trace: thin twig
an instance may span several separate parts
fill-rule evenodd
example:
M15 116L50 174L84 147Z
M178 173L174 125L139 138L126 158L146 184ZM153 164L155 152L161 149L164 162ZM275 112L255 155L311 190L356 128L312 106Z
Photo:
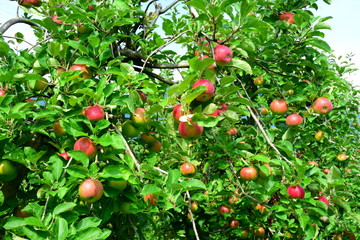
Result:
M52 37L48 37L48 38L41 40L43 41L37 42L34 46L33 44L32 48L31 48L27 51L29 52L34 48L39 45L43 43L44 42L48 41L48 40L52 39Z
M133 66L133 68L137 71L142 72L159 80L162 82L166 83L170 85L172 85L176 84L176 83L170 80L168 80L152 72L145 70L142 68L137 66Z
M34 47L34 45L22 38L9 36L1 35L0 36L0 37L14 39L23 41L33 47Z
M50 195L46 198L46 202L45 203L43 212L41 220L43 221L45 217L48 204L50 196ZM53 186L51 186L50 191L54 190L53 189Z

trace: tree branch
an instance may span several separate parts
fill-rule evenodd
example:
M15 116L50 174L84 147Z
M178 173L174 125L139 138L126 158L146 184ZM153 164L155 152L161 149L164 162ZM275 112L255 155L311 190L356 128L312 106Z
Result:
M153 77L159 80L160 81L170 85L172 85L176 84L176 83L170 80L168 80L152 72L146 70L142 68L137 66L133 66L135 70L141 73L141 72Z
M2 34L6 31L13 25L19 23L24 23L29 25L32 26L40 27L39 25L27 19L21 18L13 18L4 23L0 28L0 34Z
M22 38L9 36L1 35L0 36L1 37L6 38L19 40L23 41L33 47L36 46L34 45Z

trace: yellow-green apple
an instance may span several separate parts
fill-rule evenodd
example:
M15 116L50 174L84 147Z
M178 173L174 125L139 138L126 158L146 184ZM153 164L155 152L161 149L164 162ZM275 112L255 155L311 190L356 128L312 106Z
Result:
M305 191L301 186L297 185L295 186L291 186L287 188L287 193L289 194L289 198L297 198L301 199L304 198L305 194Z
M128 182L125 180L109 180L108 182L108 186L118 190L121 191L123 191L126 187Z
M228 134L232 136L235 136L238 132L239 131L235 128L232 128L228 130L227 133Z
M16 167L11 161L7 160L2 160L0 163L0 182L8 182L16 178L17 176L17 171Z
M340 161L345 161L348 157L346 154L342 153L337 155L337 159Z
M95 179L87 179L80 184L78 192L81 200L91 203L98 201L101 197L103 193L103 186L101 182L99 180Z
M216 63L219 66L224 66L228 65L231 61L233 56L232 50L226 46L219 44L218 43L214 50L214 55Z
M256 167L243 167L240 171L240 176L243 180L250 181L256 180L258 177L258 171Z
M105 116L104 110L99 106L90 106L85 109L84 114L89 120L94 121L98 121L104 119L104 114Z
M133 123L136 127L145 128L150 121L150 118L146 116L146 110L143 108L138 108L136 109L135 109L133 114L132 115L132 119Z
M180 170L181 174L184 176L193 176L196 172L196 168L194 164L190 163L185 163L181 165Z
M143 92L142 91L138 91L138 93L143 103L146 103L147 99L147 95Z
M294 17L295 15L291 13L287 13L289 12L285 13L284 13L280 15L279 20L288 22L289 23L295 24Z
M65 134L66 132L62 127L60 124L60 120L58 120L54 123L53 128L53 130L56 136L61 136Z
M58 24L62 24L65 22L63 20L59 20L57 15L54 15L52 18L53 21Z
M285 101L283 100L273 100L270 105L270 108L272 112L279 115L283 115L287 112L288 108L288 107Z
M316 113L321 114L325 114L329 113L332 109L333 107L331 101L324 97L318 97L313 104L313 108Z
M67 152L62 152L64 153L61 153L58 155L62 157L66 160L70 160L71 157L69 156Z
M89 138L85 137L82 137L75 142L74 146L74 150L78 150L83 152L91 159L96 156L97 150L95 145Z
M43 91L48 85L48 81L44 78L40 80L30 80L29 82L29 86L32 90L37 91Z
M78 75L77 75L72 79L80 78L84 80L84 79L88 79L91 78L91 72L86 65L80 64L74 64L76 65L72 65L69 69L69 71L82 71L82 73Z
M182 115L183 117L184 112L182 110L182 106L179 104L177 105L173 108L172 115L176 123L179 123L180 121L179 119Z
M254 84L254 85L259 86L263 84L264 84L265 80L261 77L258 77L253 80Z
M25 7L29 8L33 6L35 7L39 7L41 4L41 0L18 0L18 4Z
M191 202L190 206L190 210L193 212L196 212L198 209L199 203L196 201L192 201L194 202Z
M155 194L146 194L148 195L144 195L144 199L145 203L149 203L149 204L154 206L155 204L156 206L156 202L154 202L158 199L153 195Z
M300 115L296 114L293 114L289 115L286 119L286 125L290 127L294 126L298 126L299 125L303 122L303 118Z
M127 120L122 126L122 133L127 137L133 138L138 136L140 134L140 130L134 126L131 120Z
M320 130L316 132L315 137L316 140L319 141L322 139L323 139L324 135L324 132Z
M91 32L92 30L87 26L83 24L79 24L77 27L77 32L81 34L87 34Z
M215 91L215 88L213 84L209 81L205 79L200 79L196 81L192 86L193 89L200 86L205 86L206 88L207 89L203 92L197 97L195 98L199 101L207 101L211 99L214 95Z
M190 140L194 140L198 138L202 135L203 129L203 128L204 127L200 126L194 122L190 121L186 122L180 122L178 127L179 133L182 138Z
M294 89L293 91L292 89L288 91L289 96L290 95L293 95L294 93Z
M267 115L269 111L268 108L263 108L260 110L260 114L263 115Z
M323 202L328 206L329 206L329 202L327 198L323 196L319 196L316 200L322 201Z

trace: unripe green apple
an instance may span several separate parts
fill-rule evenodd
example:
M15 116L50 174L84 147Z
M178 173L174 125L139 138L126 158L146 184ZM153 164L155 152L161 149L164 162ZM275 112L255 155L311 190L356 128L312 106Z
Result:
M146 110L143 108L139 108L135 109L133 114L132 115L132 119L133 123L136 127L145 128L150 121L150 118L148 117L146 117Z
M4 160L0 162L0 182L7 182L12 180L16 178L17 174L17 170L15 166L11 161L7 160Z
M133 138L138 136L140 134L140 130L134 126L131 120L127 120L122 126L122 133L127 137Z
M108 186L109 186L120 191L123 191L126 187L128 182L125 180L109 180L108 182Z
M48 83L48 81L44 78L41 80L30 80L29 82L29 86L32 90L37 91L42 91L47 87Z

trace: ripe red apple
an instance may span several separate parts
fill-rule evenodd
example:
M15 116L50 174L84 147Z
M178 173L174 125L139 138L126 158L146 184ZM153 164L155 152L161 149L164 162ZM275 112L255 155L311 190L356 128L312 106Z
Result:
M323 168L323 171L326 175L327 174L331 171L330 170L329 168L325 168L324 170Z
M263 84L264 84L265 80L261 77L258 77L253 80L254 84L254 85L259 86Z
M140 130L134 126L131 120L127 120L122 126L122 131L123 135L125 135L127 137L133 138L138 136L140 134Z
M238 132L239 131L235 128L232 128L228 130L227 133L228 134L232 136L235 136Z
M315 161L310 161L309 164L317 167L320 165Z
M6 91L4 89L0 89L0 97L2 97L6 95Z
M118 190L121 191L123 191L126 187L128 182L125 180L109 180L108 182L108 186Z
M346 154L342 153L337 155L337 159L340 161L345 161L348 157Z
M17 171L16 167L11 161L7 160L2 160L0 163L0 182L8 182L16 178L17 176Z
M231 61L233 56L231 49L226 46L219 44L218 43L214 50L214 55L216 63L219 66L224 66L228 65Z
M94 121L98 121L104 119L104 114L105 116L104 110L99 106L91 106L86 108L84 114L89 120Z
M18 0L18 3L22 6L29 8L33 6L35 7L39 7L41 5L41 1L39 0Z
M229 224L231 228L232 227L234 228L238 226L239 226L240 223L239 220L235 219L231 219L233 220L230 220Z
M138 91L138 93L143 103L146 103L147 99L147 95L143 92L142 91Z
M255 210L257 210L262 214L264 214L266 210L266 206L262 205L259 203L257 203L256 207L255 205Z
M58 120L54 123L53 128L53 130L56 136L61 136L65 134L66 132L62 127L60 124L60 120Z
M220 116L220 112L217 108L212 114L209 115L211 115L217 117L215 116Z
M289 194L289 198L297 198L302 199L303 197L304 199L305 193L304 189L301 186L297 185L296 186L292 186L288 187L287 192Z
M70 160L71 157L69 156L67 152L62 152L64 153L62 153L58 155L62 157L66 160Z
M146 117L146 110L143 108L139 108L135 109L133 114L132 115L132 119L133 123L136 127L145 128L150 121L150 118L148 117Z
M315 137L316 140L319 141L322 139L323 139L324 135L324 132L320 130L316 132Z
M80 199L85 201L91 203L98 201L101 197L103 193L103 187L102 183L98 180L94 179L87 179L80 184L78 192L79 192Z
M289 115L286 119L286 125L290 127L294 126L298 126L299 125L303 122L303 118L300 115L296 114L293 114Z
M267 115L269 111L268 108L263 108L260 110L260 114L263 115Z
M220 113L224 112L228 110L228 106L225 104L221 104L218 106L222 106L220 107L222 108L218 109Z
M210 100L214 95L215 91L215 88L213 84L209 81L205 79L199 79L194 83L192 87L193 89L200 86L205 86L207 89L196 98L198 101L202 101L202 102Z
M221 205L218 210L221 215L222 215L226 213L230 213L230 208L229 207L225 205Z
M254 231L254 235L261 238L265 237L265 229L262 227L259 228L255 230Z
M89 138L85 137L82 137L75 142L74 146L74 150L79 150L83 152L91 159L96 156L97 150L95 145Z
M82 73L78 75L76 75L73 79L79 78L78 77L82 79L82 80L91 78L91 72L87 67L86 65L80 64L76 64L72 66L69 69L69 71L82 71Z
M280 115L284 115L287 112L288 108L288 107L285 101L283 100L273 100L270 105L270 109L271 109L273 113Z
M327 198L323 196L319 196L316 200L322 201L323 202L328 206L329 206L329 202Z
M158 199L153 195L155 194L146 194L148 195L144 195L144 199L145 203L150 203L150 205L154 205L152 206L156 205L156 202L154 202Z
M295 15L291 13L287 13L289 12L282 14L280 15L279 20L288 22L289 23L295 24L294 17Z
M58 24L62 24L65 22L63 20L59 20L57 15L54 15L52 18L53 21Z
M153 144L149 144L149 151L153 152L157 152L161 151L162 147L162 145L160 141L156 140Z
M253 167L245 167L240 170L240 176L243 180L250 181L256 180L258 177L258 172L257 168Z
M316 113L321 114L325 114L329 113L332 109L333 107L331 101L326 98L322 97L318 97L313 104L313 108Z
M180 170L181 174L184 176L193 176L196 172L196 168L194 164L190 163L185 163L181 165Z
M190 205L190 209L192 212L196 212L198 209L199 203L195 201L194 201L193 202L192 201Z
M173 108L172 114L174 119L176 123L179 123L180 122L179 119L184 113L181 108L182 106L179 104L177 105Z
M203 127L196 124L195 122L190 121L188 122L180 122L179 126L178 127L179 133L182 138L190 140L194 140L198 138L202 135L203 129Z

